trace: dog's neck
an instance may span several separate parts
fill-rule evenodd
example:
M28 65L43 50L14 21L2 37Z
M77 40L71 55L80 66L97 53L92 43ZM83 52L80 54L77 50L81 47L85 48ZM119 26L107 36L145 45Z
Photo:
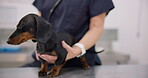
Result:
M48 41L47 42L50 40L53 41L55 41L57 38L58 37L56 32L52 31L51 30L51 35ZM34 42L37 42L38 41L36 36L35 34L33 38L30 39Z

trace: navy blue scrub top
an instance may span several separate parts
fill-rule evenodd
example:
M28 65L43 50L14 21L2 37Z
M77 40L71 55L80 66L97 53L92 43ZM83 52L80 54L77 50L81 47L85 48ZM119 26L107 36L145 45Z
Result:
M49 12L51 8L55 3L58 0L35 0L33 4L41 13L43 18L45 18L47 20L50 21L51 24L54 31L55 30L57 32L67 32L75 37L77 43L81 38L82 38L84 34L88 31L90 22L90 18L91 18L104 12L108 12L114 8L114 6L112 0L62 0L62 1L54 11L50 19L51 20L48 20L48 18ZM87 51L89 52L95 52L94 47L94 45L92 48Z

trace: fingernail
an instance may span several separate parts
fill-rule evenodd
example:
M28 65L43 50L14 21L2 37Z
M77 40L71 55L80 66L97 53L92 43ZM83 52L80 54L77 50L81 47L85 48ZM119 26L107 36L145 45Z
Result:
M45 57L45 55L40 55L43 57Z
M62 43L65 43L65 41L62 41Z

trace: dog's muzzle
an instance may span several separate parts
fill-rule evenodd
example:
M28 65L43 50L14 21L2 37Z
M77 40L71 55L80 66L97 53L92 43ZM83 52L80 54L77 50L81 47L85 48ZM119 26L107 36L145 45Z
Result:
M6 42L9 44L12 44L12 41L10 39Z

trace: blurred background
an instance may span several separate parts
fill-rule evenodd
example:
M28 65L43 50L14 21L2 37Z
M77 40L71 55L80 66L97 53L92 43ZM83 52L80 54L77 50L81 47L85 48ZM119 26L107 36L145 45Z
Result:
M101 48L105 48L105 51L102 53L97 55L102 59L103 65L111 65L132 64L148 64L148 13L148 0L113 0L113 1L115 5L115 9L111 11L107 17L106 16L105 26L105 30L103 34L96 44L96 48L97 52ZM32 61L31 55L33 51L35 51L36 44L31 41L29 41L17 46L8 45L6 42L8 38L15 29L18 22L22 17L29 13L38 13L38 11L32 4L33 0L0 0L0 68L13 67L17 67Z

